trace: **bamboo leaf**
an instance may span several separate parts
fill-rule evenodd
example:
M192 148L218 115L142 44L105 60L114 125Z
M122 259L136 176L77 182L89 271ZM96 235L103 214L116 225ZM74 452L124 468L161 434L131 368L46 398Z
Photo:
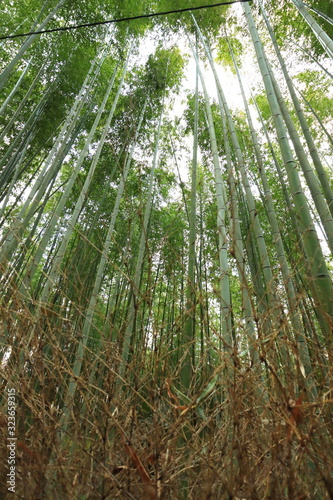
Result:
M191 399L189 398L176 388L174 387L173 389L174 391L181 400L188 405L192 405L193 403Z
M195 409L198 416L204 420L207 420L207 418L201 406L197 406Z
M196 404L198 404L211 393L214 389L219 376L218 372L213 378L206 386L202 392L198 397L196 400Z

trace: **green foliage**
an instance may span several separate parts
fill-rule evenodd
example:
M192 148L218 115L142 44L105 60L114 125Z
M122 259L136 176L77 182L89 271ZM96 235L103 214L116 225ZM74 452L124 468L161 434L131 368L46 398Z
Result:
M198 125L198 143L206 160L211 157L211 151L210 140L208 130L208 124L206 114L205 97L201 94L199 94L198 103L199 108ZM212 102L211 106L218 147L222 155L223 152L222 129L222 125L219 106L216 102ZM186 124L185 131L186 133L193 132L194 120L194 111L195 95L190 93L187 97L187 106L184 112L184 116Z
M237 73L233 62L232 55L230 49L230 45L237 63L238 65L243 53L243 42L238 39L239 38L234 37L227 40L226 36L222 36L218 38L217 50L216 61L226 67L231 69L233 73Z
M323 120L331 120L333 105L333 101L332 86L330 80L320 72L312 70L307 70L300 73L296 76L297 80L303 84L303 93L307 99Z
M172 89L175 91L179 89L183 76L186 59L182 54L179 48L175 46L165 50L161 45L156 49L155 53L150 55L146 64L145 82L147 87L151 90L152 94L163 95L168 90Z
M271 114L269 104L266 96L264 92L255 96L255 101L258 107L260 112L263 119L264 120L269 121L271 118ZM253 99L251 99L249 104L253 104Z
M296 9L292 2L288 0L274 0L264 5L270 14L272 25L279 44L284 45L288 40L291 46L306 45L311 52L317 57L323 55L324 50L320 43L315 36L310 28L301 15ZM328 16L332 18L332 3L325 0L312 0L304 3L306 3L316 8ZM333 39L333 26L317 16L310 11L311 14L315 19L323 28L328 35Z
M219 6L211 8L203 9L192 12L198 23L205 31L208 35L216 36L220 29L221 23L223 23L225 18L223 17L227 11L228 7ZM158 17L153 20L163 30L178 32L182 29L185 29L192 33L195 33L195 29L189 12L185 12L170 14L166 17ZM156 6L156 11L162 12L167 11L198 7L203 5L200 0L159 0ZM210 0L205 3L205 5L215 4L214 0Z

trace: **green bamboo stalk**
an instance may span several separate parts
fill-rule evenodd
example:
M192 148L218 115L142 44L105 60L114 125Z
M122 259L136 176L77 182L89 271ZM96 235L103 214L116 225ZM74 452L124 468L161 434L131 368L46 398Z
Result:
M3 183L7 181L8 177L10 175L15 159L15 155L19 152L19 148L24 146L24 143L34 130L36 124L46 105L49 96L54 85L54 81L48 88L29 116L23 127L9 146L6 152L3 156L0 162L0 169L2 169L1 175L3 179L4 177ZM2 184L1 188L2 190L4 186ZM7 160L8 164L6 165Z
M185 208L187 219L190 226L190 214L188 208L183 184L181 180L181 176L173 142L170 135L170 142L173 156L175 164L177 169L179 180L181 190ZM206 311L205 313L204 306L200 300L200 309L202 318L204 318L204 326L206 338L209 339L210 335L209 334L209 320L207 316L208 306L207 304ZM199 288L199 292L203 295L202 283L200 278L201 274L200 270L201 268L201 258L198 263L195 257L195 270L198 277L197 284ZM205 348L203 348L204 342L203 337L201 340L202 350ZM202 237L203 233L200 231L201 236L201 240L200 249L202 245ZM202 208L202 198L200 194L200 205ZM202 215L201 217L201 225L202 223ZM192 202L192 196L191 199Z
M204 39L196 22L195 23L208 59L213 72L218 91L218 95L226 116L237 161L236 164L241 176L242 183L244 187L247 202L251 219L251 225L253 228L260 258L260 263L264 278L268 302L270 306L268 314L272 316L272 320L278 331L280 327L280 316L282 312L281 305L275 295L275 285L267 250L263 233L258 216L253 195L246 171L243 156L238 139L231 114L223 91L217 74L213 58L209 48Z
M44 66L42 65L38 71L34 79L24 97L20 102L19 106L18 107L13 114L13 115L4 128L1 134L0 135L0 141L3 141L4 138L14 123L17 119L20 113L31 94L39 78ZM0 186L4 183L0 181Z
M305 7L309 10L311 10L317 14L325 20L332 25L333 25L333 19L328 16L319 10L314 7L310 6L304 2L302 2Z
M263 184L265 203L270 224L272 229L273 241L275 248L283 279L283 284L286 290L294 333L298 346L300 359L305 371L305 382L308 386L313 398L317 398L317 391L312 376L313 371L308 348L305 336L303 332L303 327L299 310L298 301L288 263L285 253L278 222L271 193L266 175L265 168L256 134L245 94L241 75L233 53L232 48L229 43L229 48L231 52L242 96L246 114L249 125L259 173Z
M118 371L121 378L124 377L129 358L130 348L135 345L136 337L134 330L136 311L135 305L136 301L136 297L140 289L142 272L144 263L144 258L148 235L148 225L151 213L153 198L153 188L155 176L155 172L158 162L159 146L163 113L163 104L162 106L158 126L155 139L155 146L152 166L150 171L148 191L140 240L136 265L133 283L131 286L132 289L127 317L127 323L124 335L121 356L121 360Z
M26 141L26 142L23 149L20 153L16 165L13 177L9 186L1 208L0 209L0 220L1 220L3 216L11 195L16 182L19 176L20 168L25 156L25 154L29 144L29 141Z
M289 112L269 64L266 59L266 64L270 74L280 109L286 125L298 159L311 194L316 208L327 237L328 244L331 251L333 252L333 219L322 193L318 179L315 175L304 150L298 133L294 125ZM333 193L327 181L329 196L332 192L332 198L329 198L332 213L333 212ZM323 167L321 167L323 175L326 177Z
M186 293L187 301L186 307L187 311L184 333L184 337L182 343L186 350L185 357L181 370L180 375L182 387L188 391L193 377L193 370L195 363L195 351L194 347L195 337L195 322L196 300L196 279L195 274L196 252L196 218L197 164L198 140L198 95L199 71L197 65L196 70L195 101L194 119L192 161L191 184L191 200L189 216L189 239L188 262L187 285L187 289ZM196 53L198 56L198 45L196 40Z
M99 70L99 65L95 61L99 59L99 55L93 62L79 93L76 98L73 106L44 164L43 168L34 183L27 198L12 224L10 229L3 238L0 253L0 261L3 267L7 266L23 234L38 206L47 187L52 180L58 173L61 166L68 143L72 135L83 107L88 97L88 92L95 78L95 75ZM106 103L106 98L102 108L101 105L86 141L85 147L81 153L79 160L82 165L84 156L87 152L91 141ZM95 74L92 72L95 67Z
M273 44L276 53L288 87L304 136L314 165L320 182L329 208L333 217L333 191L321 161L311 133L297 95L291 78L290 77L280 50L277 43L276 39L261 1L260 4L263 16ZM300 151L299 140L295 145L295 152ZM288 130L292 138L296 134L290 130ZM317 207L319 214L322 214L322 209ZM273 79L274 88L277 90L277 86ZM305 166L305 170L309 170L309 166ZM278 97L279 103L283 101ZM302 161L298 156L300 162ZM287 121L286 123L289 129ZM312 186L312 181L310 183ZM281 110L283 112L282 107Z
M70 413L77 387L77 380L80 375L85 353L85 349L87 344L92 323L93 317L104 275L105 268L108 261L108 256L115 224L117 218L122 197L126 181L132 160L133 153L137 142L147 103L147 98L141 113L133 142L125 165L123 174L118 187L117 195L103 249L96 275L92 294L91 295L88 307L85 314L85 319L82 331L82 337L79 341L72 369L73 377L70 379L64 405L63 414L60 421L62 435L64 437L68 424Z
M227 196L226 194L219 161L219 156L213 118L208 94L206 88L204 78L200 68L199 62L192 46L192 50L197 64L197 71L198 71L205 98L206 111L208 123L208 129L210 140L214 170L215 180L216 198L218 210L217 219L217 225L219 245L220 284L221 303L222 313L222 328L224 344L224 348L227 352L231 353L233 349L233 345L231 321L231 313L230 290L228 260L228 241L225 222L227 209L226 204Z
M237 201L236 198L236 191L235 178L232 166L230 145L227 130L227 114L222 103L222 90L211 54L200 31L199 32L200 38L205 48L206 53L212 69L217 87L221 92L218 92L225 150L226 158L230 199L229 222L230 220L230 232L232 239L233 249L233 253L235 257L241 286L243 310L244 314L245 330L249 343L250 356L254 367L260 372L260 361L258 345L256 337L254 322L253 318L251 301L249 293L249 288L241 232ZM198 30L200 30L193 15L192 18Z
M30 66L31 62L31 58L26 65L15 85L14 87L5 100L2 105L0 109L0 116L3 114L7 106L13 98L15 94L20 86Z
M18 52L0 75L0 91L2 90L11 74L12 71L16 65L22 58L24 54L29 48L39 35L37 34L28 36L26 40L21 47ZM54 8L44 20L38 27L35 31L42 31L48 23L55 15L60 8L65 4L67 0L60 0Z
M83 187L75 205L60 247L55 258L58 266L62 260L75 225L78 219L87 196L88 190L103 148L106 137L109 131L111 121L119 99L127 69L127 63L125 63L116 95L113 101L111 109L105 124L92 162L84 183ZM33 260L27 271L27 279L24 284L25 287L28 287L33 278L42 257L58 221L61 217L65 204L71 191L80 168L86 155L82 153L63 194L59 201L41 241L34 255ZM114 71L104 98L102 105L103 110L114 84L118 68L116 67Z
M303 17L310 27L328 55L333 59L333 41L326 33L318 24L307 10L304 4L299 0L292 0L292 1L297 9Z
M332 284L315 228L312 221L306 198L302 189L295 162L292 155L288 141L286 132L274 89L266 63L263 50L252 16L250 8L247 4L242 4L243 9L248 23L250 32L256 52L260 70L262 74L271 111L287 173L290 186L295 207L299 220L305 248L307 253L309 263L311 267L311 278L310 282L315 298L321 319L322 325L327 341L329 341L331 328L332 314Z
M60 245L56 253L48 279L44 286L41 302L47 301L55 280L59 272L60 266L66 251L70 238L79 215L86 196L87 190L96 167L109 127L122 87L127 65L125 65L118 90L101 137L96 155L93 160L84 185L74 209L67 229ZM34 261L29 270L33 275L41 258L57 222L60 217L66 202L69 196L88 150L106 105L113 86L117 71L116 67L101 104L93 125L89 133L74 170L58 203L56 209L34 257Z

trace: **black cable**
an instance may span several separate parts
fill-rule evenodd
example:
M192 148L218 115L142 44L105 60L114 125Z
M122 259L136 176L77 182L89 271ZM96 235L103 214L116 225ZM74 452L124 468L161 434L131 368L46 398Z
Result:
M92 27L96 26L135 20L154 17L176 13L186 12L191 11L202 9L234 4L235 3L243 3L253 1L251 0L233 0L225 2L221 2L214 4L201 6L168 11L141 15L130 17L97 22L82 24L74 26L62 27L44 30L35 32L31 32L18 34L5 36L0 37L0 40L13 39L19 37L23 37L33 35L63 31L78 29L85 27Z

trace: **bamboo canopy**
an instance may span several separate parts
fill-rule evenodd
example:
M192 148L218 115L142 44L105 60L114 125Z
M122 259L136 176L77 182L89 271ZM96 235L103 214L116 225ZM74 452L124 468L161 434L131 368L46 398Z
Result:
M332 416L333 336L332 252L333 248L332 113L333 11L325 0L243 1L222 3L172 0L124 2L109 1L27 0L24 6L12 1L1 11L0 161L1 413L1 498L13 493L24 499L123 499L333 498Z

